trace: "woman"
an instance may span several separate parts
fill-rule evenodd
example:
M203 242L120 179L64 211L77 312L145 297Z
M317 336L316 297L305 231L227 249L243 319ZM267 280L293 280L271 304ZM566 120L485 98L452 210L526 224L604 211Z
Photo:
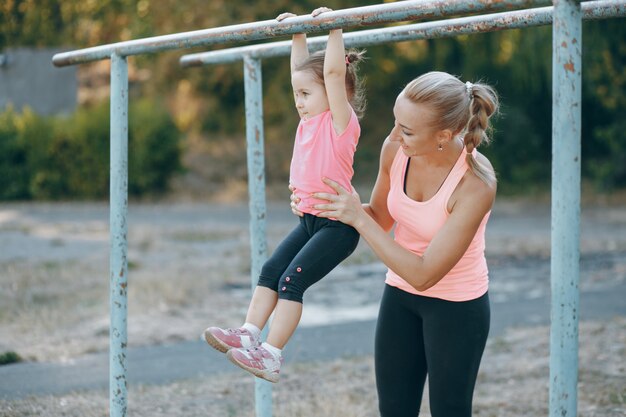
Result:
M451 74L430 71L409 83L398 96L394 107L395 125L382 146L379 171L369 204L361 204L357 194L348 191L330 179L324 179L338 194L320 192L312 195L329 203L314 206L323 212L318 216L333 218L354 227L389 268L379 313L375 344L375 365L381 417L415 417L419 412L424 384L428 375L431 413L433 417L469 417L472 413L472 396L489 329L488 271L484 253L486 224L496 195L496 179L491 163L475 149L485 141L490 117L499 109L496 91L484 84L463 83ZM292 209L298 214L296 197L292 195ZM395 224L394 238L389 233Z

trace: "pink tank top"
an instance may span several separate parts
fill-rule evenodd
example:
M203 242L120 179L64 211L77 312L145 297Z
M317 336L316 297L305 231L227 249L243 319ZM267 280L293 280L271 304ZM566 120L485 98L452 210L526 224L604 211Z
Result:
M354 155L360 134L360 126L357 117L353 110L348 125L343 133L337 135L333 126L331 112L327 111L306 120L300 120L297 130L290 170L290 184L296 188L294 192L301 200L298 207L301 212L317 215L320 211L311 206L328 202L312 198L310 194L314 192L323 192L336 193L333 189L321 181L324 176L337 182L347 190L352 190L351 181L354 173L353 168Z
M405 178L408 159L400 147L394 158L390 172L390 190L387 201L389 211L396 223L394 233L395 241L405 248L418 255L422 256L431 241L447 220L450 214L447 209L449 199L469 167L465 159L465 152L461 152L457 161L440 188L432 198L421 203L408 197L404 190ZM484 254L485 246L485 229L490 213L489 211L483 219L466 252L455 266L435 285L424 291L418 291L389 268L385 283L410 293L452 301L465 301L478 298L488 290L488 270Z

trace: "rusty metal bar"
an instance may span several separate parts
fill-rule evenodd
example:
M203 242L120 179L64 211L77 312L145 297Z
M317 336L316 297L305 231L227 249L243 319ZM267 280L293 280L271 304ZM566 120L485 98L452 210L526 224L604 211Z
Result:
M432 19L468 13L477 13L543 6L551 4L548 0L416 0L397 2L332 11L314 18L309 15L300 16L282 21L270 20L173 34L121 42L57 54L52 58L55 66L66 66L107 59L114 53L120 56L128 56L234 42L257 40L300 33L325 32L331 29L357 27L405 21Z
M260 60L252 57L244 57L244 80L246 124L248 180L249 197L251 260L251 287L254 292L263 263L267 260L268 254L266 235L266 223L267 215L265 193L265 168L264 145L263 111L262 72ZM257 417L272 417L272 388L270 382L255 378L255 409ZM262 335L263 339L267 336L268 325L264 327Z
M580 250L579 246L580 234L581 130L582 15L580 2L575 0L554 0L553 50L553 117L552 135L551 268L551 311L549 417L575 417L577 412L578 352Z
M126 58L113 54L111 58L110 145L110 316L110 359L109 363L110 417L124 417L127 411L127 373L126 362L127 340L127 219L128 197L128 68Z
M344 33L344 43L347 48L351 47L368 46L401 41L452 37L462 35L497 31L547 25L552 24L553 7L539 8L437 21L353 32ZM281 41L268 43L186 55L181 57L180 62L183 67L188 67L236 62L242 60L245 55L257 58L269 58L289 55L291 47L291 41ZM622 17L626 17L626 0L604 0L587 2L582 5L583 19L588 20ZM308 38L307 43L311 51L324 49L328 36Z

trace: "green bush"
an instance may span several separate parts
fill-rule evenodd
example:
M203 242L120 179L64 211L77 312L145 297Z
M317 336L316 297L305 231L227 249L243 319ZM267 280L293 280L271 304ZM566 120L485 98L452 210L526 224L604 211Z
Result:
M169 178L175 173L182 169L181 161L181 147L179 139L180 134L172 119L163 107L156 106L152 100L139 100L136 105L131 107L129 125L129 194L134 195L142 195L150 193L158 193L166 191Z
M0 115L0 199L4 200L25 199L29 197L28 189L29 175L26 161L27 157L27 150L20 134L20 116L16 114L12 108L10 108Z
M8 352L1 353L0 356L0 366L5 365L21 362L23 361L23 360L20 355L15 352L11 351L6 351Z
M109 192L109 158L110 150L109 127L109 103L102 103L91 108L77 110L74 114L64 117L42 117L26 109L20 114L10 109L0 115L0 200L32 199L50 200L67 199L105 199ZM165 107L148 100L140 100L129 106L129 195L136 196L166 192L168 181L172 175L181 169L180 135Z

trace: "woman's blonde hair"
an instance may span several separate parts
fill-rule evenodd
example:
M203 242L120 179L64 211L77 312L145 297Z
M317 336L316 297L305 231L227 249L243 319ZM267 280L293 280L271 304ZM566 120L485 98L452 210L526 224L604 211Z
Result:
M486 183L492 185L496 183L495 172L475 159L471 152L483 143L488 143L490 139L487 133L490 129L489 118L497 113L499 105L497 93L492 87L483 83L464 83L456 77L447 73L434 71L424 74L410 82L401 93L413 103L426 105L434 113L433 128L440 130L448 129L453 132L453 137L462 134L467 155L466 160L473 173Z
M358 63L366 58L364 57L365 51L350 50L346 54L346 70L345 83L348 99L358 118L361 118L365 110L366 103L363 82L358 76ZM315 52L310 55L299 65L294 69L297 71L308 71L313 74L320 84L324 85L324 66L325 50Z

